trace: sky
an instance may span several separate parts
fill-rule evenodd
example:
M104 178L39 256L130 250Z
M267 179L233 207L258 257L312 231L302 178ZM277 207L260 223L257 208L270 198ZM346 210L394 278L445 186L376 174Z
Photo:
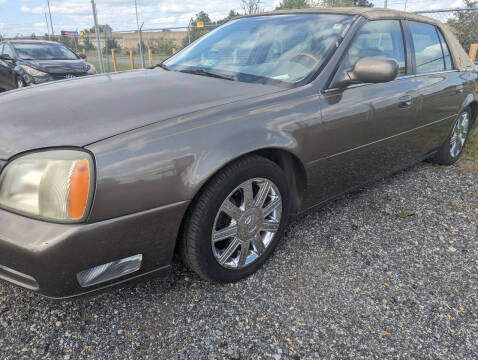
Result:
M241 11L241 0L137 0L139 12L140 23L144 22L144 29L180 26L187 26L189 21L198 11L205 10L213 21L225 17L231 9ZM47 0L0 0L0 34L6 37L35 34L40 35L47 33L45 14L47 7ZM50 0L54 32L58 35L61 30L73 31L93 27L91 0ZM134 0L96 0L97 5L99 24L108 23L115 31L136 29L136 20ZM462 0L407 0L407 11L413 11L463 7ZM278 5L279 0L262 0L262 6L265 11L272 10ZM388 7L403 10L406 0L388 0ZM372 0L376 7L383 7L383 0Z

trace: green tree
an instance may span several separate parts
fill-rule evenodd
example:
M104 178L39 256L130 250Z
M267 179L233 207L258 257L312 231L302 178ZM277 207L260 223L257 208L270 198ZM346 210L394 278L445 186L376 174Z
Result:
M118 53L118 55L121 51L121 47L116 39L112 38L109 38L102 42L103 44L103 52L104 54L108 53L108 55L111 51L111 49L115 49L116 53Z
M255 14L259 13L263 11L260 6L262 0L241 0L242 4L242 9L244 10L244 14L249 15Z
M373 7L374 5L370 1L366 0L317 0L313 2L313 5L317 7Z
M121 48L118 42L115 38L109 38L111 39L107 39L105 45L108 49L111 49L120 50Z
M198 22L202 22L205 25L215 25L211 20L208 14L203 11L199 11L201 12L197 13L195 18L191 19L191 27L189 31L189 35L183 39L183 47L188 45L189 43L194 41L205 34L212 29L209 27L199 28L196 26Z
M110 32L112 32L112 27L107 24L103 24L105 25L98 25L99 32L102 33L106 30ZM93 28L83 30L86 33L95 33L95 27L91 27Z
M276 6L276 10L287 9L295 9L310 8L311 6L308 0L283 0L277 8Z
M241 15L240 13L234 10L230 10L230 11L227 17L224 18L217 21L216 24L218 26L223 24Z
M453 18L448 19L448 24L457 37L463 47L468 52L472 43L478 43L478 11L476 11L477 1L464 0L466 7L473 10L468 11L456 12Z

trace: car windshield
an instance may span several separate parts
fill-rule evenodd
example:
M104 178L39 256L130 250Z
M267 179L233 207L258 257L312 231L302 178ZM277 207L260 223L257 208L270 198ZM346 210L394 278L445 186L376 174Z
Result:
M74 60L78 59L78 56L68 48L60 44L56 44L40 43L37 44L33 43L15 43L13 45L19 57L24 60Z
M353 16L333 14L295 14L291 15L281 15L248 17L235 20L209 33L163 63L171 70L195 72L199 74L225 75L235 80L249 82L297 84L316 72L335 48L336 42L353 18Z

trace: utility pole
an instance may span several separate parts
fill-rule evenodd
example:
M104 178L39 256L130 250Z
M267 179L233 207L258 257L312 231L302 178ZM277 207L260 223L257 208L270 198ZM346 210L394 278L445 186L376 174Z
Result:
M77 54L79 51L78 40L77 36L79 35L75 35L73 36L74 40ZM78 31L78 27L76 30L76 34L80 33Z
M137 0L135 0L136 18L137 22L137 26L139 42L139 48L141 55L141 59L143 70L145 67L145 62L143 46L142 35L142 28L144 24L144 21L140 28L139 24L138 9L137 4Z
M54 30L52 20L52 18L50 4L50 0L47 0L49 14L50 20L51 34L54 35Z
M388 4L387 5L388 1L386 0L384 0L384 8L385 8L389 7L387 6Z
M48 39L51 41L50 29L47 16L46 11L44 11L44 14L46 22L47 27Z
M406 11L407 5L408 0L405 0L404 9L404 11Z
M104 74L104 68L103 61L102 50L99 33L99 29L97 15L96 5L94 0L91 0L93 13L95 28L96 37L97 45L98 58L100 67L100 72Z
M145 66L146 68L145 63L144 51L143 44L142 29L144 25L144 21L140 27L139 34L140 47L141 55L142 66L144 70Z

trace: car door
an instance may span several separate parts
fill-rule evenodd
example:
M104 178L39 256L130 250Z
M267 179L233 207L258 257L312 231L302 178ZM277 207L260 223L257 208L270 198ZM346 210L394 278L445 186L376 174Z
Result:
M412 21L407 21L411 36L411 45L416 71L415 83L419 94L419 110L418 125L421 129L421 152L426 153L439 147L447 137L452 123L455 119L466 96L464 86L466 74L455 69L449 48L440 29L431 24Z
M0 69L1 87L7 90L16 88L14 72L15 64L13 61L4 60L0 60ZM9 44L5 43L2 50L2 54L7 54L13 59L15 55Z
M311 201L319 202L364 183L381 177L390 172L407 165L415 160L414 148L407 134L417 125L417 94L411 73L411 61L407 50L405 34L401 20L375 20L366 22L358 31L345 52L335 77L345 70L351 70L356 62L363 57L376 56L392 57L400 64L400 71L397 79L388 83L352 85L345 89L327 89L321 97L322 123L320 127L311 131L318 149L317 160L310 164L312 187Z

